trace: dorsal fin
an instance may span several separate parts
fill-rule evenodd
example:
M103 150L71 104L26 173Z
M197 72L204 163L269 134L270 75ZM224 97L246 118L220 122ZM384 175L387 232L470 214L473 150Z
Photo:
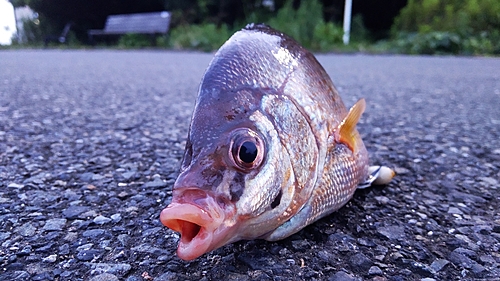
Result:
M359 100L352 106L347 115L344 119L339 125L336 131L336 137L335 135L337 141L343 143L348 146L350 150L354 152L357 151L357 142L359 135L356 129L356 125L360 118L366 107L366 103L363 98Z

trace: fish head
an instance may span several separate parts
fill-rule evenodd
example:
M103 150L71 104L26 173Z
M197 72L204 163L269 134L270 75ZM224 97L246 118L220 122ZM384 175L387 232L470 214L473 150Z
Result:
M265 90L252 88L237 89L232 95L218 93L204 94L195 107L180 174L173 186L172 202L161 212L160 219L163 224L181 235L177 251L178 256L185 260L192 260L205 253L237 240L257 238L275 230L282 222L275 217L282 217L293 199L294 187L293 173L290 159L271 123L259 109L260 100Z

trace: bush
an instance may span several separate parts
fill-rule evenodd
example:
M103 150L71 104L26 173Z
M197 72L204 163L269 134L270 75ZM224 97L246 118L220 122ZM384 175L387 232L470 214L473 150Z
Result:
M462 40L457 34L450 32L428 32L430 33L420 34L415 33L409 34L401 34L399 38L395 42L398 51L413 54L434 54L455 53L459 53Z
M342 44L343 28L331 22L325 22L323 19L323 8L321 4L318 0L306 1L301 1L300 7L296 10L292 7L293 0L288 0L282 8L278 12L275 17L266 22L275 29L279 30L297 40L300 44L309 49L317 51L331 51L337 46Z
M288 0L282 8L278 12L276 16L268 21L267 23L274 28L292 37L305 47L310 48L314 45L318 46L327 44L328 43L313 42L313 39L320 40L323 39L319 37L314 38L315 32L319 35L324 35L330 31L323 20L322 5L316 0L306 1L302 1L300 6L296 11L293 7L293 0Z
M237 26L243 26L248 23L265 23L297 40L300 44L309 49L317 51L330 51L342 44L343 28L331 22L325 22L323 19L323 8L319 0L303 1L298 9L294 9L292 0L287 0L284 5L277 13L275 17L270 17L270 13L254 12L248 15L245 23L238 23ZM183 25L173 28L170 35L168 46L178 49L195 49L207 51L213 50L218 48L234 33L225 25L218 26L208 23L198 25ZM363 28L362 19L358 17L356 21L353 25L360 34L355 38L360 38L366 36L366 29Z
M141 48L148 47L152 45L152 39L150 35L142 34L135 34L131 33L133 34L126 34L120 37L119 41L118 42L118 46L124 48Z
M401 10L391 29L392 37L396 39L396 45L404 51L412 53L444 53L481 54L498 54L500 50L499 36L500 24L500 1L496 0L409 0L407 6Z
M209 24L193 25L183 25L172 29L169 41L170 46L176 49L196 49L206 51L210 51L218 48L230 37L231 33L226 25L224 24L218 27L214 24L208 23Z
M332 50L333 46L338 45L343 43L342 39L343 35L343 28L337 26L330 22L323 22L315 26L313 36L312 42L310 47L315 50L322 51L328 51Z

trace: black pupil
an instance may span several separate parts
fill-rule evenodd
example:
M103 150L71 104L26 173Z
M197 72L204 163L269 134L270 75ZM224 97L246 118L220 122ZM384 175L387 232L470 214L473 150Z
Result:
M252 142L247 141L242 144L239 151L239 156L240 160L244 162L249 164L253 162L256 158L258 153L256 144Z

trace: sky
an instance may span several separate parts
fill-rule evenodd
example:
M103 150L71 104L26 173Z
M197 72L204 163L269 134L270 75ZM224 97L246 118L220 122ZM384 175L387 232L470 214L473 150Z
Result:
M12 5L9 1L5 0L0 0L0 45L11 45L11 39L13 35L16 31L16 26L14 13L14 9Z

